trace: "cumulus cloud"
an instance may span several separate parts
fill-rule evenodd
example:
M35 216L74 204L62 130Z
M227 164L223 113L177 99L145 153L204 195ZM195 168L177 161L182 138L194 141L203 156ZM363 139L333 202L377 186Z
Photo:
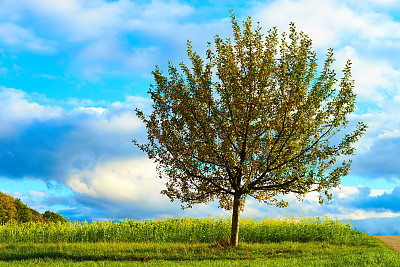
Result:
M121 12L130 12L134 6L130 1L126 1L108 2L100 0L81 1L75 0L67 1L55 0L57 1L42 0L34 1L25 0L16 2L11 0L2 0L3 10L12 11L17 14L21 12L28 12L32 14L42 21L52 22L52 24L48 25L48 29L56 31L61 35L67 35L70 41L80 41L86 39L91 39L103 35L108 31L123 24ZM11 16L9 19L20 20L20 17Z
M182 203L178 201L171 202L168 197L160 194L161 190L165 189L165 180L160 180L156 172L156 167L154 163L146 157L139 157L135 156L126 158L116 158L103 162L99 162L91 168L80 170L72 169L69 174L66 183L76 194L75 197L80 204L85 204L92 207L96 207L103 211L105 217L109 217L143 219L148 219L163 218L176 215L193 217L220 216L228 216L231 212L220 209L217 202L195 205L193 208L181 210Z
M123 113L122 115L118 116L114 116L107 120L108 119L103 119L96 122L96 126L101 130L108 132L120 132L131 133L137 131L142 125L143 127L141 120L138 119L135 114L129 113Z
M396 187L389 192L383 192L383 194L377 195L371 195L371 190L367 187L365 187L360 190L360 195L353 203L354 206L359 208L375 210L386 210L390 212L400 213L400 208L397 204L400 199L400 187Z
M339 50L336 54L338 59L336 66L338 69L343 68L348 58L352 61L352 75L355 82L355 92L358 97L358 101L368 101L370 108L376 107L383 108L387 103L387 101L393 101L392 97L394 97L398 92L398 88L400 88L400 71L394 68L394 66L385 60L369 58L364 58L358 53L354 47L346 46L344 48Z
M65 184L75 191L75 197L79 203L92 207L96 207L104 212L104 217L109 217L143 219L153 219L179 215L182 216L199 217L214 216L226 216L231 212L220 209L216 202L196 205L190 209L181 210L181 202L177 201L171 202L168 197L160 194L161 190L165 189L165 180L160 180L156 172L156 167L154 163L146 157L139 157L135 156L126 158L116 158L103 162L99 162L91 168L80 170L72 169L69 174Z
M276 26L280 29L287 29L290 22L295 22L300 29L309 34L315 45L324 47L331 46L339 41L338 36L344 34L344 30L349 31L354 31L354 26L359 20L352 21L356 16L353 11L345 6L335 1L324 1L324 2L313 0L293 1L285 0L283 1L274 1L268 4L257 12L255 16L256 20L262 22L263 25Z
M33 3L30 1L25 1L25 8L29 7L31 11L40 16L56 23L57 30L62 29L63 32L68 34L71 41L78 41L101 38L106 36L110 37L122 31L135 30L143 30L141 26L145 24L152 25L152 29L156 26L163 26L160 22L173 21L191 14L194 10L188 5L173 1L166 2L162 1L152 1L149 3L140 4L130 0L110 1L97 0L83 1L74 0L67 3L64 1L56 1L40 0Z
M132 144L132 139L144 135L143 126L137 118L133 110L135 106L147 108L149 101L140 97L128 97L127 104L120 102L112 103L105 107L81 106L68 111L56 105L50 106L45 106L33 101L31 95L19 90L3 88L0 94L0 110L2 115L0 119L2 126L0 130L0 175L4 175L19 178L27 176L39 177L46 180L56 180L60 182L64 181L70 169L82 169L94 166L98 160L107 160L114 157L122 157L140 153Z
M71 170L66 184L76 192L96 198L111 200L117 202L137 202L142 204L149 203L153 205L159 205L166 201L158 195L163 188L164 183L159 179L155 171L155 164L146 158L128 158L126 159L116 159L106 162L99 162L93 168L81 170L73 169Z
M397 152L400 148L400 137L393 137L391 138L380 138L374 141L367 152L361 153L354 159L352 166L352 173L366 177L373 178L385 178L392 179L390 178L400 179L400 167Z
M0 115L1 113L0 122L1 125L0 130L0 137L12 134L21 129L26 129L28 126L36 121L42 122L62 116L63 110L56 106L45 106L29 100L29 95L20 90L0 86Z
M343 44L344 40L352 42L357 38L362 40L367 43L374 43L378 40L398 39L400 36L400 24L388 15L370 11L370 10L351 8L345 1L331 0L327 1L309 0L302 0L298 1L290 0L284 0L280 1L274 1L258 7L255 16L256 20L261 22L265 25L276 26L280 29L287 29L289 22L295 22L298 27L310 36L313 41L315 46L321 48L334 47ZM396 45L392 42L387 42L387 45Z

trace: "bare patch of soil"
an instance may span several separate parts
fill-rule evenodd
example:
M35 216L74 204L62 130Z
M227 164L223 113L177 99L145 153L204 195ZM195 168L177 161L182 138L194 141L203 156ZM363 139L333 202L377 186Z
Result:
M399 252L400 252L400 236L374 236L377 238L381 240L389 246L387 247L389 247Z

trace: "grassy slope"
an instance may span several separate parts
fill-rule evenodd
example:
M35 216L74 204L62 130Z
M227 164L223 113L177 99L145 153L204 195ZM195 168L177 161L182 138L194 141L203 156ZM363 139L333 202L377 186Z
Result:
M308 242L304 243L296 242L267 243L263 244L255 243L243 243L237 248L231 248L219 243L142 243L60 243L30 244L26 243L18 244L0 244L0 266L55 266L59 265L78 266L216 266L400 266L400 254L386 247L380 240L370 236L369 242L361 245L335 245L324 242Z

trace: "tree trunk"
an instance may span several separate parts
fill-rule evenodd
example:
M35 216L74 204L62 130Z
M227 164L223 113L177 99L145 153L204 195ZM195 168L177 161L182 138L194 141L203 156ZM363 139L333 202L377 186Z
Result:
M234 202L232 214L232 220L231 237L230 244L232 247L236 247L238 244L239 223L240 203L240 195L236 193L235 192L234 198Z

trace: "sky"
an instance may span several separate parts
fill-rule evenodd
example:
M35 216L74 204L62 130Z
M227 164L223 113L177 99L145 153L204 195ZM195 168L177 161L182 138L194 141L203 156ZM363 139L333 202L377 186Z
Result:
M295 22L297 29L309 35L321 65L328 49L333 48L335 55L335 68L340 75L347 59L351 60L357 98L357 107L349 122L364 121L369 127L365 135L356 145L357 149L349 175L343 178L340 188L332 189L333 200L323 205L318 205L318 195L311 193L301 203L292 195L284 196L289 203L288 209L281 209L248 199L242 217L269 218L299 216L326 216L350 221L357 229L372 235L400 235L400 4L395 0L366 0L361 2L357 0L308 0L230 1L98 0L0 0L0 191L19 198L29 206L41 212L49 210L59 213L71 220L96 220L104 218L133 218L139 220L179 216L203 217L210 216L226 216L231 213L219 209L217 203L196 205L191 209L182 210L180 202L173 202L158 193L164 188L165 181L158 178L154 163L132 144L132 138L145 143L146 135L144 126L133 111L138 108L149 114L152 102L147 92L154 80L151 73L157 65L165 71L170 60L176 65L187 60L186 41L190 39L195 50L203 56L208 42L213 42L215 34L224 38L231 37L230 10L234 10L236 16L241 23L249 16L266 31L276 26L280 32L289 30L289 22Z

